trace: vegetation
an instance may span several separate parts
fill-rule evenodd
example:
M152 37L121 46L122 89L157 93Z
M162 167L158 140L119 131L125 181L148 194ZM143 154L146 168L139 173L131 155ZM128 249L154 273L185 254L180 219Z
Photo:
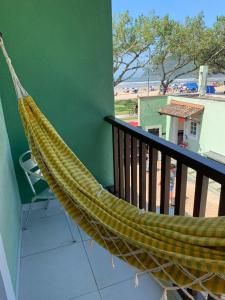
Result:
M207 64L212 72L220 72L225 73L225 17L219 17L215 23L211 28L206 27L203 13L193 18L187 17L183 24L172 19L167 15L164 17L159 17L153 14L146 16L140 16L134 20L127 11L114 17L113 24L113 39L114 49L113 53L114 65L114 86L132 77L138 70L142 69L154 71L159 75L164 94L169 86L175 79L198 70L199 66L203 64Z
M137 99L131 99L129 100L119 100L115 102L115 115L125 115L134 114L132 113L134 110L135 106L137 103Z
M141 16L135 19L130 16L128 12L126 12L115 16L113 20L113 57L114 79L114 86L134 76L136 72L140 69L145 67L148 62L148 58L144 55L154 41L150 28L154 17L148 18Z
M202 63L206 61L209 65L210 69L213 73L221 73L225 74L225 16L217 17L217 21L211 29L208 29L208 42L205 46L198 60Z
M171 19L167 16L157 19L154 29L155 35L155 40L154 47L151 52L150 62L152 69L158 71L161 75L160 81L163 88L163 93L165 94L168 87L175 79L192 72L198 69L199 65L198 62L198 58L201 52L202 47L204 43L203 40L206 33L203 16L200 15L194 18L186 18L185 23L182 24Z

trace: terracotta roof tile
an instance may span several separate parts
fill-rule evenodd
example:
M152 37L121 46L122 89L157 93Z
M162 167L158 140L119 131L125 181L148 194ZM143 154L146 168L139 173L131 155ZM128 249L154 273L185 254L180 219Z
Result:
M194 115L196 115L200 113L204 110L204 106L202 105L185 102L178 101L172 100L170 104L167 105L162 107L159 109L159 113L162 114L178 117L183 118L189 118Z

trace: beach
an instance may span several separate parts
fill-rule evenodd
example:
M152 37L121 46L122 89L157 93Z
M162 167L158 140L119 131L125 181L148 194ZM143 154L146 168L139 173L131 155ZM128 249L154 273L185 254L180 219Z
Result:
M114 90L115 100L137 99L137 98L141 97L152 96L156 96L160 95L160 87L159 89L160 84L159 81L150 81L149 83L145 81L144 82L138 81L135 81L131 82L124 82L115 87ZM217 94L224 94L225 90L224 80L225 78L220 78L220 80L212 78L208 80L208 85L212 85L215 87L216 93ZM171 84L166 95L171 95L175 94L177 95L182 94L179 90L179 88L174 89L172 84ZM197 82L197 80L190 79L188 80L180 80L175 82L174 85L175 83L178 87L188 82Z

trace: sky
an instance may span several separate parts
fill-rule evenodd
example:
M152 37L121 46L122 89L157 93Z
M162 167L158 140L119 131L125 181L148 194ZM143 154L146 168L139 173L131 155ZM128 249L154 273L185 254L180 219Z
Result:
M180 0L112 0L112 5L113 13L123 12L124 11L129 10L130 14L135 17L141 14L146 14L154 10L157 15L162 16L168 14L174 19L182 22L186 16L196 16L199 12L203 12L205 16L206 25L210 26L216 21L216 17L220 15L225 15L225 0L188 0L184 1Z

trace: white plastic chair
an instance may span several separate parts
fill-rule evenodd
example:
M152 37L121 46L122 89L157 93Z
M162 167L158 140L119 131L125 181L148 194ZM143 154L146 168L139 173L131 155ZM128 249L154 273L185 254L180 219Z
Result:
M48 209L49 204L50 200L57 199L49 187L48 187L44 189L40 192L38 192L36 187L38 182L42 181L46 182L37 164L33 158L30 150L24 153L19 157L19 161L20 165L24 172L28 182L33 194L26 216L23 226L23 230L27 229L27 226L30 215L31 210L34 202L40 200L47 200L47 203L45 209ZM65 215L68 225L73 241L74 242L75 242L71 220L66 212L64 211Z

